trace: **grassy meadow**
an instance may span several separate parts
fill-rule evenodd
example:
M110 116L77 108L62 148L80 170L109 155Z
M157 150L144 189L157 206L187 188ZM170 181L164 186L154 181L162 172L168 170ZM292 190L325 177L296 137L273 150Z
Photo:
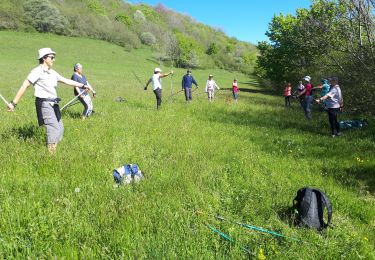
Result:
M243 258L298 259L375 259L375 159L374 118L368 118L370 125L362 129L344 131L343 137L331 138L326 114L315 107L312 121L306 121L295 99L291 109L285 109L282 94L265 90L256 79L241 74L219 70L196 70L192 72L201 87L194 93L192 104L186 104L182 93L173 96L173 100L168 100L169 93L179 91L184 69L175 69L175 76L163 79L163 102L161 111L156 111L156 102L151 86L144 92L143 87L158 64L153 60L151 49L140 49L129 52L120 47L101 41L42 34L31 34L0 31L0 93L10 101L28 74L37 64L37 49L49 46L57 52L54 70L70 79L75 62L83 63L83 72L99 95L94 101L95 114L87 120L80 120L81 104L70 107L62 114L66 133L54 156L49 155L45 146L45 130L37 125L32 86L28 90L13 113L7 112L4 104L0 112L1 164L2 174L0 181L0 258L13 259L35 258L90 259L100 258L115 259L239 259ZM289 209L298 189L305 186L312 186L323 190L331 200L333 211L332 226L320 233L293 225ZM111 172L124 163L138 163L147 176L139 184L116 187ZM261 227L303 240L301 243L245 229L232 222L217 220L215 215ZM221 88L212 104L202 92L209 73L214 74L214 79ZM237 77L241 90L238 104L233 104L230 89L233 77ZM64 104L73 97L73 88L59 84L58 93ZM237 243L229 243L209 229L206 225L212 226L232 237ZM351 119L360 115L349 115L344 112L339 119ZM127 102L115 102L116 97L123 97ZM172 68L161 65L164 73ZM249 249L251 254L244 253L241 247Z

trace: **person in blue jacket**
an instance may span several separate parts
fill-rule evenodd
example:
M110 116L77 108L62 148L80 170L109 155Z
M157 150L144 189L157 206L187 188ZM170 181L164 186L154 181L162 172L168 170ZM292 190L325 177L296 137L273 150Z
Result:
M192 98L192 85L193 83L196 87L197 88L199 87L197 83L191 74L191 70L189 69L188 69L186 74L183 76L182 81L182 90L184 90L186 101L187 102L191 102Z

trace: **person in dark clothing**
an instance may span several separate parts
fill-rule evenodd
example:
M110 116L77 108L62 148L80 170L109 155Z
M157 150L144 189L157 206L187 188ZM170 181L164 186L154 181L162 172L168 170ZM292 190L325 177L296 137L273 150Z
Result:
M83 104L84 108L82 115L82 119L86 119L85 118L90 116L93 112L93 103L88 91L81 87L75 87L74 91L74 95L79 95L78 99ZM71 79L75 81L83 84L87 86L91 86L84 75L82 73L82 66L79 62L74 65L74 73L71 78ZM96 97L96 93L93 89L93 97Z
M196 87L197 88L199 87L197 83L191 74L191 70L189 69L188 69L186 74L183 76L181 86L182 84L182 90L184 90L186 101L187 102L191 102L192 98L192 85L193 83Z

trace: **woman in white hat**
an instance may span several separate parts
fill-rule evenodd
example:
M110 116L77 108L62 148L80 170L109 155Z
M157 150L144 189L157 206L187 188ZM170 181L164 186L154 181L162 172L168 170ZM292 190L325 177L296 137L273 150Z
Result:
M211 103L213 101L215 89L220 89L219 87L213 79L213 75L210 74L208 79L206 83L205 91L208 95L208 99Z
M173 71L170 72L165 74L161 74L161 70L162 71L160 68L156 68L155 67L153 76L151 77L144 88L144 90L147 90L148 85L152 82L153 84L153 91L156 97L157 103L157 109L159 109L161 105L162 99L162 91L161 78L165 77L169 75L173 74Z
M74 91L74 95L79 95L78 99L83 104L84 108L82 115L83 120L84 119L89 116L93 113L93 103L91 98L87 90L82 87L75 87ZM84 75L82 73L82 66L79 62L74 65L74 73L71 78L73 80L80 83L91 87L91 86ZM96 93L93 89L93 97L96 97Z
M55 153L57 145L62 139L64 131L64 127L61 119L61 115L58 103L60 100L57 96L56 88L59 81L67 85L75 87L83 87L90 89L90 86L84 86L84 84L65 78L52 69L56 53L50 48L41 48L38 52L39 65L31 71L21 86L13 100L8 105L8 111L13 111L30 85L34 86L34 92L37 116L39 125L45 125L47 137L47 148L50 153Z

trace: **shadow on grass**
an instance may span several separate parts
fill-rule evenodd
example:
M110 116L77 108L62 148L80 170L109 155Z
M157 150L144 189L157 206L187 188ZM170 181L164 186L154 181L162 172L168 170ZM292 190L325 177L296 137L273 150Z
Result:
M12 137L15 137L24 141L32 140L38 143L44 143L45 141L45 137L43 131L43 127L39 127L36 125L30 124L19 127L15 127L8 130L2 134L1 135L1 139L6 140Z
M256 89L244 88L240 88L240 93L242 92L246 93L257 94L261 94L275 96L280 96L280 95L277 91L269 89ZM232 91L232 88L221 88L221 90Z
M292 109L283 109L279 104L277 109L272 109L274 101L268 102L263 99L264 111L260 110L254 111L250 109L245 111L229 111L224 108L217 108L216 113L204 114L196 114L195 116L205 121L211 121L216 123L229 124L248 127L252 133L249 137L255 145L261 148L264 152L277 157L287 154L293 155L296 159L301 158L313 162L323 157L326 159L337 161L337 164L331 165L326 168L322 167L321 171L328 176L333 178L339 183L351 188L356 187L374 193L375 191L375 166L356 166L355 155L356 150L358 155L360 148L364 149L365 156L369 157L369 153L373 148L373 141L374 137L370 129L362 131L357 135L353 137L344 133L343 137L333 139L331 137L326 113L318 111L318 106L314 110L312 120L306 120L300 108L296 107ZM353 166L347 169L340 166L340 160L338 161L338 157L344 160L353 160ZM299 138L295 139L292 132L287 130L297 130ZM361 147L358 146L358 140L362 140ZM300 134L304 134L306 136L301 138ZM259 136L254 138L254 133ZM250 129L255 129L255 132ZM326 150L328 148L332 150Z
M77 112L69 110L64 110L66 111L63 111L62 115L65 116L67 116L74 119L80 119L82 116L83 115L79 112Z

